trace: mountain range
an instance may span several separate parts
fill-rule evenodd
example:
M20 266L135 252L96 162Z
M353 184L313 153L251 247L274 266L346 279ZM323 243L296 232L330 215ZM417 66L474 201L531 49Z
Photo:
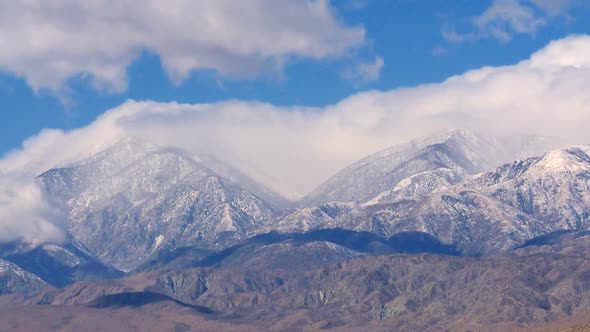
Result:
M587 265L587 232L590 226L590 145L563 146L558 139L532 136L514 137L487 136L464 130L454 130L385 149L346 167L300 201L290 202L238 170L212 157L196 155L175 148L158 146L133 138L125 139L97 154L63 167L48 170L36 178L50 200L67 215L65 243L47 243L34 247L20 241L0 245L0 295L0 307L24 306L31 311L49 315L42 305L70 307L81 315L100 316L106 307L122 315L151 313L159 307L166 323L177 308L187 312L180 329L199 321L206 326L223 326L230 329L355 329L367 325L377 329L420 330L486 330L499 323L507 329L559 322L590 311Z

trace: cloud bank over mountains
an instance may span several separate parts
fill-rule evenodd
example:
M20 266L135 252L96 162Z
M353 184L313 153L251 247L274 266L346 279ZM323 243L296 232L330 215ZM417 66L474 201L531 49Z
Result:
M47 242L60 242L64 240L65 235L62 229L65 217L59 210L52 205L41 189L35 182L33 178L29 178L19 174L0 174L0 243L15 241L21 241L33 245L41 244Z
M69 79L87 76L96 88L112 92L123 92L127 86L127 68L144 50L159 55L164 68L173 82L180 83L194 70L212 71L222 76L252 78L263 74L280 75L285 64L298 59L323 59L342 56L365 43L365 29L359 26L348 26L340 21L328 0L307 0L303 1L273 0L234 1L228 0L176 0L164 1L152 0L142 1L138 10L136 1L125 0L121 1L93 0L86 1L64 0L50 1L34 0L30 1L0 1L0 70L12 73L24 79L34 90L47 89L62 94Z
M262 183L292 199L299 198L349 163L376 151L418 136L427 135L445 128L464 128L504 135L527 133L548 136L558 136L579 144L589 142L590 104L590 36L573 36L551 43L525 60L510 66L482 68L449 78L443 82L387 91L369 91L353 95L336 104L323 107L282 107L260 102L249 102L236 100L199 105L129 101L105 113L87 127L69 131L47 129L26 141L21 148L6 155L0 161L0 171L31 178L50 168L69 164L95 153L128 136L139 137L160 145L179 147L195 155L209 154L238 168ZM1 210L12 209L21 200L44 200L39 195L4 194ZM23 219L0 213L4 220Z

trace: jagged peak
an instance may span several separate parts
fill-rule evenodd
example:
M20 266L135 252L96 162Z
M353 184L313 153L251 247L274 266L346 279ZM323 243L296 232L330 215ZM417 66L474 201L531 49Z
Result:
M565 149L553 150L545 154L531 169L531 171L535 170L545 173L590 171L590 146L572 146Z
M135 137L125 137L95 154L75 163L69 165L65 168L73 168L84 169L88 176L99 179L105 176L114 176L119 173L133 167L137 167L142 164L149 165L158 169L162 168L171 161L177 162L182 169L197 169L206 173L215 173L200 163L197 158L187 151L174 147L158 145L149 141Z
M466 129L446 129L424 137L416 138L404 143L394 145L370 155L356 162L343 170L350 170L361 167L369 163L374 162L380 159L387 158L395 154L407 155L408 153L417 152L427 147L439 144L456 143L464 144L481 142L486 140L485 136L478 134L473 131Z
M552 150L541 155L511 162L500 166L495 169L476 175L472 179L465 182L464 185L468 185L477 182L488 185L492 185L525 177L530 177L534 178L563 173L569 173L590 172L590 146L571 146L567 148Z

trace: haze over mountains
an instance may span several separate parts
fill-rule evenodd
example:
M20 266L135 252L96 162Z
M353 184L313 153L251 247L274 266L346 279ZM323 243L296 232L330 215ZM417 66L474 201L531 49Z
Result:
M4 244L1 249L0 292L14 294L3 298L7 307L25 306L34 312L41 303L72 306L83 316L101 308L142 308L149 311L156 303L165 304L162 315L176 306L192 308L199 317L217 317L237 325L231 317L243 319L243 327L334 328L368 323L402 329L458 326L460 320L481 328L501 322L513 327L550 322L589 310L583 296L574 301L563 296L584 288L586 256L575 256L573 248L585 248L590 212L590 146L562 146L558 139L532 136L520 137L492 137L465 130L455 130L389 148L367 157L342 170L298 202L290 202L245 175L241 170L208 156L197 156L173 147L159 146L134 138L127 138L93 155L64 167L45 170L36 180L54 205L64 213L65 242L33 245L23 240ZM481 285L491 282L501 288L519 270L535 267L534 281L523 279L522 290L505 289L498 295ZM476 295L464 297L458 287L465 281ZM541 240L567 230L579 236L560 236L554 242ZM577 267L560 275L553 273L569 265ZM540 246L538 251L518 248L534 243ZM538 267L537 254L548 255ZM486 315L487 305L499 306ZM484 320L465 320L471 314ZM483 275L499 275L493 282ZM552 261L555 255L561 255L561 263ZM427 274L435 268L446 273ZM445 312L434 314L443 305Z

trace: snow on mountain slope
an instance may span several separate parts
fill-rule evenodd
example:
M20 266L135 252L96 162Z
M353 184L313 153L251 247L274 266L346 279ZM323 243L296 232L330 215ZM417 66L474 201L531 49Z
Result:
M537 137L488 137L464 130L454 130L443 134L412 141L404 145L397 146L384 150L359 161L346 168L324 183L302 200L301 206L312 206L334 201L362 203L375 203L391 201L404 197L418 196L449 188L469 176L497 166L505 162L547 151L557 143L553 140Z
M259 196L232 181L240 181L239 171L212 165L228 176L229 180L207 167L216 161L195 160L181 151L157 147L132 140L125 140L105 151L70 167L48 171L39 178L56 201L60 202L69 215L69 232L103 262L123 270L133 269L160 249L167 247L226 245L257 233L271 231L294 232L333 227L370 231L388 237L401 231L419 231L431 234L446 244L455 244L466 254L485 254L511 248L531 238L554 230L585 225L586 208L590 203L579 191L588 192L585 180L588 152L581 147L549 153L544 156L502 166L491 172L473 176L509 158L531 155L559 143L538 137L492 138L465 131L451 131L445 134L415 141L377 153L352 165L321 186L304 201L307 207L291 211L279 218L274 208ZM560 197L557 181L565 182L569 189L557 205L548 204L551 197ZM525 179L523 173L531 176L526 185L514 186L515 179ZM540 191L527 200L525 194L530 188ZM557 219L560 209L570 209ZM539 207L531 211L530 204ZM551 225L547 218L555 219Z
M342 221L346 228L368 231L384 236L390 236L401 231L418 231L430 234L445 244L454 244L463 254L472 255L478 255L494 253L514 248L529 239L549 232L554 230L542 222L511 206L479 192L471 190L449 190L411 199L402 199L392 203L378 204L364 207L356 214Z
M353 203L344 203L332 202L313 207L302 208L293 211L274 222L266 228L266 232L274 230L286 233L295 231L302 232L322 228L334 228L340 226L340 219L355 213L358 207Z
M223 162L209 155L199 155L196 160L222 177L238 185L244 189L251 192L265 201L269 203L274 207L278 209L283 209L291 207L293 203L272 190L256 181L245 174L238 169Z
M551 151L540 157L535 157L505 165L495 170L478 175L462 184L463 187L470 187L518 209L544 222L553 229L587 229L590 225L590 146L573 146L565 149Z
M100 263L84 250L79 248L80 244L70 242L59 245L48 243L35 247L31 247L21 242L14 242L0 245L0 257L17 265L27 271L37 276L50 285L57 287L62 287L81 280L100 280L120 277L124 274L113 268Z
M560 230L575 229L589 229L590 222L590 146L573 146L565 149L553 150L538 157L533 157L503 165L493 170L475 175L452 187L422 197L400 198L392 203L367 205L352 215L339 221L348 228L369 231L384 235L389 235L404 230L417 230L432 234L444 243L452 243L458 245L464 253L475 254L485 254L514 247L534 237Z
M0 295L11 293L28 293L47 286L45 282L35 275L24 270L12 263L2 259L0 259Z
M464 255L480 255L494 253L514 248L531 238L553 231L553 228L518 209L479 192L471 190L457 190L451 189L424 196L400 199L396 201L362 206L338 203L332 203L317 207L301 209L279 221L275 227L281 231L298 232L337 227L359 231L367 231L386 238L402 232L423 232L433 236L444 244L456 246ZM329 215L325 210L328 205L338 212Z
M245 236L265 225L273 217L274 208L250 192L223 178L180 151L156 147L132 140L125 140L103 152L68 168L50 170L38 178L55 200L60 202L69 215L69 232L103 262L123 270L133 269L154 251L163 245L174 247L200 244L210 245Z
M358 189L369 189L362 192L368 198L371 187L365 187L362 181L373 181L378 186L394 183L391 188L377 194L372 199L361 204L350 203L346 212L329 215L322 213L322 205L305 208L290 214L277 223L277 228L289 232L335 227L373 232L386 237L402 231L420 231L433 235L443 243L456 245L463 253L476 255L493 253L515 247L534 237L562 229L577 229L590 227L590 147L573 147L561 150L553 150L539 157L533 157L501 166L485 173L470 175L502 155L517 155L550 146L550 142L533 138L517 143L525 147L520 154L512 148L502 149L492 143L500 141L487 140L487 150L495 153L495 157L479 157L472 153L482 153L476 151L477 141L464 132L453 132L441 143L433 144L419 150L404 161L395 163L395 169L385 167L385 162L400 158L399 154L383 153L368 158L358 167L346 172L348 188L340 181L345 194L351 194ZM404 172L410 175L397 181ZM333 202L333 207L347 204ZM378 174L385 175L379 184ZM343 194L334 190L331 194ZM353 178L360 173L360 178ZM417 173L411 174L410 169Z

